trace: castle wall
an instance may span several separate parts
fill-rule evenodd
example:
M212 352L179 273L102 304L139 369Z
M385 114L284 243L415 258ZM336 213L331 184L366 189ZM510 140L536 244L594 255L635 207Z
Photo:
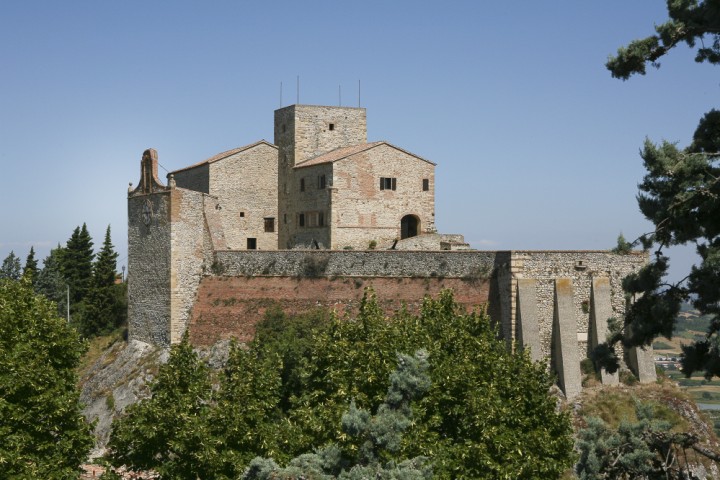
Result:
M211 240L208 231L204 213L206 201L215 202L216 200L202 193L173 187L170 191L170 221L171 225L170 236L171 251L170 276L170 343L179 343L187 327L191 311L194 305L198 286L208 265L212 260Z
M358 108L303 105L292 105L275 111L274 124L274 142L278 149L278 175L277 179L278 199L278 216L282 221L278 237L278 247L283 248L292 248L294 236L298 231L294 222L300 212L295 202L299 193L299 181L293 168L296 164L337 148L366 143L367 139L366 109Z
M290 200L296 211L294 216L287 219L288 223L283 226L287 229L291 244L296 247L300 245L310 248L315 240L318 244L318 248L331 248L330 225L332 214L331 206L332 202L331 197L333 193L333 163L327 163L306 168L296 169L294 177L295 185L290 190L296 193ZM320 189L319 177L325 177L325 186ZM304 226L300 226L299 219L300 214L304 215ZM320 213L323 218L322 226L316 224ZM304 184L304 189L299 186Z
M207 163L204 164L174 172L173 173L177 188L178 187L210 194L210 165Z
M434 213L434 165L386 144L382 144L334 163L332 195L333 214L332 223L332 248L339 249L346 247L367 248L370 241L374 241L379 245L390 244L401 237L401 219L406 215L415 215L419 220L417 235L435 229ZM380 189L380 178L391 178L397 189ZM428 191L423 191L423 180L428 180Z
M166 345L170 344L171 296L170 275L171 257L170 191L165 192L128 197L128 321L131 338L156 345ZM148 224L145 223L144 214L148 214Z
M593 278L604 277L609 278L611 307L615 318L621 319L625 313L626 301L621 282L624 277L640 269L647 261L647 254L640 252L633 252L627 255L619 255L604 251L513 251L510 264L503 267L503 275L511 274L512 278L536 278L536 300L542 355L547 358L550 354L554 304L555 278L567 278L571 280L573 295L573 313L575 317L581 358L585 358L587 354L587 345L590 316L590 292ZM515 331L515 309L505 309L505 317L502 321L505 337ZM516 299L516 285L514 281L506 298Z
M256 146L210 164L210 193L220 200L220 213L228 249L247 249L248 238L255 238L257 248L263 250L277 250L278 217L277 212L277 150L271 145L261 143ZM268 217L273 219L273 232L265 232L265 221Z
M255 327L270 306L276 305L289 314L307 312L317 308L331 309L341 316L357 314L359 305L366 287L372 287L378 297L379 305L390 316L404 304L411 313L418 313L425 295L436 296L442 289L452 288L457 302L471 309L488 301L489 281L472 282L464 279L398 277L394 278L372 277L324 277L320 278L259 276L247 277L205 277L200 285L190 324L190 340L195 345L211 345L220 340L233 337L242 342L247 342L253 338Z

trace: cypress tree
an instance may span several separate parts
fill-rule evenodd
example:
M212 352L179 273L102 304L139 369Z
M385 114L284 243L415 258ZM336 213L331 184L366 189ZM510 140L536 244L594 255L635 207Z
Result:
M51 250L49 255L44 260L42 269L38 272L34 287L36 292L44 296L57 304L58 312L63 318L66 315L67 303L66 297L67 285L62 274L62 261L64 249L59 244L56 248Z
M35 257L34 247L31 246L30 251L26 259L25 264L23 271L23 277L25 277L29 280L32 285L34 285L37 278L38 272L38 263Z
M67 243L62 256L62 272L65 279L70 286L71 308L74 311L79 310L79 305L87 296L92 286L93 262L94 256L92 239L86 228L86 223L80 227L76 227Z
M89 336L105 333L111 330L122 321L122 307L121 303L122 297L119 293L119 287L115 284L116 274L116 263L118 255L114 250L111 239L110 225L108 226L102 248L93 267L92 285L85 302L86 308L80 320L80 330L84 335Z

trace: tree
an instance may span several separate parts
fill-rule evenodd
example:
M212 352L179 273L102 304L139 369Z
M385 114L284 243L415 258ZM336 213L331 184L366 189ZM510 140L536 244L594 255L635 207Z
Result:
M67 310L67 284L64 279L62 273L62 265L63 249L59 244L56 248L51 250L49 254L44 260L43 267L38 273L35 283L35 290L50 300L56 303L58 310L58 314L65 317Z
M31 248L25 262L25 265L23 271L23 276L28 278L31 284L35 285L34 284L37 278L38 270L38 263L35 257L34 247L31 246Z
M670 422L655 418L654 406L650 403L644 403L636 400L635 409L637 421L623 419L617 427L613 428L597 417L586 418L587 426L579 431L577 445L580 455L576 470L581 480L611 479L647 479L651 478L674 479L688 478L680 463L681 458L688 459L684 449L694 449L697 453L708 455L697 446L698 438L690 433L674 431Z
M92 284L85 300L86 306L84 313L81 318L79 328L84 335L89 337L95 335L109 332L124 320L124 304L122 296L123 285L116 285L117 255L111 241L110 227L108 225L102 247L93 266Z
M702 47L698 48L695 60L699 62L720 63L720 10L716 0L667 0L668 21L655 27L656 34L645 38L633 41L625 47L619 48L616 56L609 59L606 65L613 77L626 80L634 74L644 75L648 64L659 68L658 60L678 44L684 43L693 49L699 39ZM709 47L704 43L708 38Z
M426 351L418 351L414 356L398 355L398 366L390 376L390 383L385 401L373 417L367 410L357 408L353 400L342 418L341 427L346 434L362 441L362 448L350 459L343 458L340 448L333 443L314 453L303 454L290 461L287 467L279 468L272 459L255 458L245 471L242 478L246 480L297 479L315 478L320 479L406 479L429 480L432 476L432 469L427 463L427 458L420 457L400 462L393 460L383 461L400 451L402 433L410 426L412 418L410 402L425 393L431 384L427 374L428 364Z
M58 317L54 305L46 299L34 293L28 281L24 279L19 282L0 279L0 439L0 477L5 478L31 478L78 479L80 463L84 461L92 443L90 428L82 416L76 384L75 370L84 351L84 346L74 329L69 328L64 320Z
M712 110L701 119L690 146L684 149L665 141L658 145L646 140L641 153L647 173L639 187L638 203L641 211L654 225L654 232L641 236L637 241L646 249L654 248L654 258L647 266L624 280L623 288L636 299L628 309L623 323L613 330L606 345L601 345L595 353L599 363L613 372L619 365L613 346L619 342L628 347L650 345L657 336L672 337L676 318L682 302L691 301L701 313L713 317L705 339L683 348L683 371L688 375L697 370L703 370L708 378L720 374L720 227L720 112ZM644 74L647 63L656 65L659 58L681 42L694 48L696 40L702 42L696 56L698 62L720 63L720 8L716 1L668 0L667 5L670 20L656 27L657 34L641 40L637 40L618 50L617 56L610 58L606 65L614 77L626 79L635 74ZM665 281L670 259L663 252L667 246L695 244L701 262L692 267L688 276L679 282L672 283Z
M14 253L12 250L5 259L0 267L0 279L19 280L21 277L21 264L20 260Z
M215 478L212 473L217 462L214 446L210 440L209 427L206 418L210 410L211 386L208 368L193 351L186 333L180 343L172 346L168 362L160 368L157 380L151 387L151 397L129 407L124 415L115 419L109 444L112 462L117 467L125 465L134 470L155 470L164 478L195 480L197 478Z
M63 277L70 287L71 305L71 309L76 309L86 297L91 289L93 274L93 262L94 256L92 239L88 231L85 222L81 227L76 227L62 252L62 269Z

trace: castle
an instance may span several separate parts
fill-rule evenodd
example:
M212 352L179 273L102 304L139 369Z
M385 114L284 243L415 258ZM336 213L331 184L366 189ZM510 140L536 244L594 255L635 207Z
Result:
M151 149L143 153L139 186L128 191L128 310L130 338L163 346L178 342L186 330L195 344L210 344L231 336L247 341L268 306L276 304L290 313L322 306L344 313L356 308L365 286L372 286L380 303L389 313L403 305L416 310L425 294L435 295L443 288L453 288L456 300L469 309L484 303L511 347L513 341L530 347L534 359L550 358L561 388L569 398L580 392L580 361L595 344L604 341L608 318L623 316L626 301L620 283L624 276L639 269L648 259L640 252L620 255L604 251L470 251L460 235L443 235L435 232L434 163L384 141L367 142L366 109L342 107L294 105L274 111L274 144L263 140L218 155L168 174L167 187L158 178L158 153ZM654 367L649 352L637 348L625 353L625 361L642 381L654 380ZM617 382L617 376L602 372L603 383Z

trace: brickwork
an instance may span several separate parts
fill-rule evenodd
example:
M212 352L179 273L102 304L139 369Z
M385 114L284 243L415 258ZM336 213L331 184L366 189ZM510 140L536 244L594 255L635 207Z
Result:
M449 288L453 290L456 300L470 310L488 301L489 282L472 282L460 279L420 278L325 277L321 278L281 277L206 277L200 285L196 303L193 309L190 330L191 341L195 345L211 345L219 340L234 337L241 341L249 341L253 337L256 325L263 317L268 307L275 304L290 314L310 311L316 308L328 308L340 315L355 315L366 287L373 287L381 306L389 316L405 304L410 312L417 313L426 294L435 297L442 289Z

